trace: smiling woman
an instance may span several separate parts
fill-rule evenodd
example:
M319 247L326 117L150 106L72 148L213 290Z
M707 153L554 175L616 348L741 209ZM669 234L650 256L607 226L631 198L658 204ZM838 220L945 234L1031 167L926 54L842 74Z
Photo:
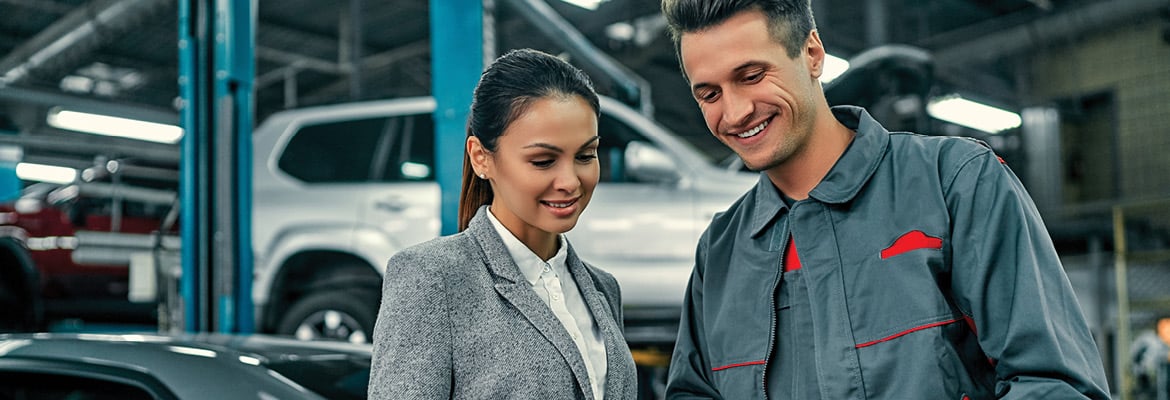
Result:
M520 399L576 398L587 399L631 399L637 397L634 363L623 334L620 290L613 276L582 261L563 234L573 228L588 204L599 180L598 147L599 100L587 75L557 57L532 50L515 50L497 59L483 74L474 94L464 157L464 174L459 217L460 233L407 248L391 258L386 269L381 306L374 330L374 357L370 380L370 397L403 399L480 397Z

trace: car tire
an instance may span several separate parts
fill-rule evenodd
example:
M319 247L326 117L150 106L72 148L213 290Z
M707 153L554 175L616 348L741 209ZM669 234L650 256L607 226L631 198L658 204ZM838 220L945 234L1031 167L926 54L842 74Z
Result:
M288 335L304 340L335 340L356 343L370 343L375 320L379 304L379 294L375 291L366 289L352 290L331 289L312 292L295 302L282 317L277 329L277 334Z
M19 270L7 267L0 267L0 308L0 332L27 332L39 330L43 313L42 304L30 294L30 289L25 282L30 281Z

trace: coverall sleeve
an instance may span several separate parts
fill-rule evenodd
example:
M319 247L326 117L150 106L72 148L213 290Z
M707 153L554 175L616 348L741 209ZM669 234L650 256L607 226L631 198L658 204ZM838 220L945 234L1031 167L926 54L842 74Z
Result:
M720 398L710 381L710 363L704 352L706 339L703 327L703 272L705 264L707 233L700 239L696 254L696 262L685 293L678 333L669 369L666 391L666 399L671 400L696 399L711 399Z
M449 399L452 391L452 324L448 309L449 297L440 268L427 268L431 260L424 261L414 255L403 252L391 258L386 269L381 303L373 334L373 350L368 394L370 399Z
M971 320L982 349L995 365L997 397L1007 399L1108 399L1109 395L1101 358L1076 298L1050 238L1035 206L1016 176L990 150L982 149L962 162L946 192L952 219L952 287L959 307Z

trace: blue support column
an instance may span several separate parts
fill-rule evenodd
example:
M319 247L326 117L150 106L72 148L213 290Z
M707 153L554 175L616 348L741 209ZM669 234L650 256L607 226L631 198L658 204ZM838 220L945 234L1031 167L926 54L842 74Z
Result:
M181 0L179 4L179 41L181 120L185 133L181 144L180 181L182 256L182 289L184 329L190 331L251 332L254 326L251 293L252 258L251 253L251 177L252 86L254 71L253 51L256 4L254 0Z
M441 234L447 235L457 232L458 203L461 186L463 154L466 137L466 123L474 88L483 69L484 48L483 43L483 0L429 0L432 72L432 92L437 104L434 114L435 124L436 177L441 189Z

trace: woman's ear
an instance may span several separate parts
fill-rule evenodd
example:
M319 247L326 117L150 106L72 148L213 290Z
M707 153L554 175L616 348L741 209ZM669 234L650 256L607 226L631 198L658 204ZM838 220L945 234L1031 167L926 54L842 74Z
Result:
M476 136L468 136L466 143L466 151L473 168L476 175L481 176L486 176L489 172L489 160L490 154L487 149L483 146L481 141Z

